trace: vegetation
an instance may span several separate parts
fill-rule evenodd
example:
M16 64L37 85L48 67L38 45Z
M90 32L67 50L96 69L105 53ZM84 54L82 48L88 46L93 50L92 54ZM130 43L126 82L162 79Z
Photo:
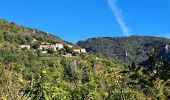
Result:
M29 98L35 100L52 100L50 99L58 100L63 99L67 100L76 99L94 99L111 98L115 97L120 98L121 93L118 84L122 81L121 76L118 72L120 71L121 67L119 64L115 64L106 59L102 58L96 60L96 56L89 54L81 54L77 56L73 57L63 57L62 55L48 54L39 54L38 52L26 49L21 51L10 43L6 42L1 45L0 54L1 63L0 72L1 70L0 79L0 84L1 86L0 91L0 95L1 99L7 98L7 100L14 99L27 99ZM113 92L116 91L116 94Z
M170 73L169 75L170 69L170 63L161 59L157 58L157 51L154 49L152 53L150 55L147 60L148 63L146 67L137 66L133 61L131 65L131 66L128 67L127 70L121 72L122 74L127 75L127 79L129 79L124 81L130 88L137 91L141 91L144 96L143 98L154 100L165 100L170 99L169 92L169 82Z
M165 60L160 58L159 55L160 54L158 49L153 49L148 56L147 60L143 61L144 66L140 66L134 63L133 61L131 65L124 65L118 63L112 59L107 59L103 57L88 53L73 53L73 49L66 46L58 51L57 52L52 49L48 49L48 53L43 54L40 50L37 49L41 43L53 43L57 42L65 44L71 44L58 38L44 33L40 31L34 31L30 29L19 26L14 23L9 23L3 20L0 20L0 99L3 100L144 100L163 100L170 99L170 85L169 81L170 75L170 64ZM19 48L19 44L27 44L31 46L31 49L24 48L24 49ZM69 56L64 55L69 53L73 55ZM34 38L38 41L33 42Z
M32 43L33 39L39 40L37 41L40 43L45 43L47 42L52 44L56 43L69 44L74 45L66 41L62 40L58 37L54 36L50 34L47 33L49 32L45 32L35 29L26 28L22 26L16 25L15 23L11 22L11 23L6 21L2 19L0 19L0 37L1 41L5 40L5 41L16 44L34 44Z
M87 51L95 54L102 55L106 57L110 57L120 62L121 63L126 63L130 64L133 60L134 61L138 64L141 62L145 61L152 50L153 48L157 48L159 53L158 55L168 61L170 61L169 55L170 53L165 52L165 48L166 44L170 44L170 39L163 38L159 37L143 36L131 36L129 37L104 37L94 38L88 39L84 41L80 41L76 44L79 46L83 48L86 48Z

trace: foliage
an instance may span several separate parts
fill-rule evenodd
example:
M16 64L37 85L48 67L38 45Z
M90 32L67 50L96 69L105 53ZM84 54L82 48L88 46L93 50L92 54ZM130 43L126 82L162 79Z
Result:
M132 36L128 37L105 37L91 38L84 41L80 41L76 44L79 46L86 49L89 52L91 52L95 54L102 55L106 57L110 57L120 62L120 63L129 64L133 61L135 61L137 64L146 60L153 48L157 48L158 49L159 57L160 58L162 57L164 59L170 61L169 54L170 52L166 52L165 48L166 44L170 44L170 40L165 38L148 36Z
M136 63L132 62L132 63L126 71L122 71L121 73L126 75L127 77L128 75L128 80L125 80L126 85L127 85L132 89L135 91L140 91L144 94L146 99L161 100L169 99L169 95L167 95L169 90L167 83L169 83L169 73L164 73L166 68L166 72L169 72L170 63L167 62L162 60L157 57L157 51L154 49L148 58L146 62L147 62L147 65L145 67L141 67L134 64Z
M42 43L46 43L47 42L52 44L57 42L65 44L69 44L69 43L58 38L41 31L31 29L16 25L15 23L10 23L0 19L0 99L3 100L146 100L163 100L170 99L170 64L164 59L160 59L160 49L153 49L146 61L142 60L144 65L140 67L135 61L130 65L124 65L116 62L115 60L106 58L101 56L88 53L76 54L73 53L73 49L66 47L58 51L54 51L51 49L47 50L50 53L44 54L36 48ZM128 43L126 38L120 38L114 39L110 38L106 38L106 42L102 42L109 47L105 48L95 43L92 45L96 46L100 49L102 48L100 52L93 50L97 53L103 53L103 49L105 49L105 54L111 54L107 51L109 51L111 40L116 41L119 45L114 44L113 48L114 47L118 47L120 49L115 49L115 52L120 52L124 55L122 57L126 58L125 54L123 52L126 50L122 47L124 46L128 48L133 51L131 44L134 46L139 45L135 40ZM31 49L20 49L19 46L21 44L26 44L31 45ZM151 48L150 44L155 42L148 39L155 39L150 37L145 40L151 42L147 44L148 48L144 48L140 50ZM75 56L70 57L64 56L67 52ZM142 42L142 45L144 45L143 39L136 38L138 42ZM32 41L34 39L38 40L38 42ZM87 49L91 49L90 45ZM130 62L132 60L125 59ZM108 43L107 39L109 39L110 42ZM160 38L161 43L163 42ZM123 45L121 48L120 45Z

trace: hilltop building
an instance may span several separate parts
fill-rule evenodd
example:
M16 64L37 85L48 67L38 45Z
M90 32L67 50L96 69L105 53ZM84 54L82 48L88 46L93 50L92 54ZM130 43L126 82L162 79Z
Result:
M64 48L63 44L56 43L55 45L58 50L62 49L63 48Z
M70 48L73 48L73 46L71 45L66 45Z
M79 53L86 53L86 50L81 48L82 49L75 49L72 51Z
M24 48L30 49L30 45L20 45L20 47L19 45L20 49L26 49Z
M54 49L55 51L58 50L62 49L64 47L63 44L55 43L57 44L52 45L46 44L48 45L40 45L39 50L45 50L50 49Z

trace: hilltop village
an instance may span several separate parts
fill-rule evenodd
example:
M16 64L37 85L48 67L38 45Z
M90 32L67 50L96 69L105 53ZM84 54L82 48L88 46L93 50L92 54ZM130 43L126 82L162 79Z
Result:
M82 53L86 53L86 49L82 48L77 48L71 45L66 44L68 45L66 45L61 43L57 43L53 44L46 42L43 43L34 45L33 46L29 45L19 45L19 49L23 50L25 49L29 49L29 50L31 49L35 51L36 50L44 54L46 54L50 53L54 54L58 53L63 55L67 57L75 56L76 55ZM33 40L32 42L34 43L38 43L38 40L34 39Z

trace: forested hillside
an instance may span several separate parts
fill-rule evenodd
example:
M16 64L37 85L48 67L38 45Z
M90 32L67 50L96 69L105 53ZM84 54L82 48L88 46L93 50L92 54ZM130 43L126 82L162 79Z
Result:
M105 56L106 57L110 57L115 59L122 63L130 63L133 61L135 61L137 63L139 63L146 60L148 57L148 55L152 50L154 48L158 49L159 54L158 56L165 60L170 61L170 48L169 50L170 39L163 38L159 37L143 36L132 36L128 37L104 37L94 38L88 39L84 41L80 41L76 44L81 47L86 48L87 51L93 53Z
M119 86L122 80L122 75L119 73L123 67L119 64L114 63L109 60L86 53L74 53L72 47L75 48L74 44L69 43L55 36L53 36L45 32L39 30L27 28L17 25L12 22L8 22L4 20L0 20L0 100L26 100L30 99L35 100L67 100L98 99L121 98L121 89ZM64 48L60 50L55 51L51 49L47 50L48 52L44 53L39 49L38 49L41 44L51 45L56 43L64 44ZM127 93L133 93L128 90ZM26 48L21 48L23 46Z
M114 60L99 56L94 54L86 53L84 49L80 48L57 37L41 31L35 29L31 29L20 26L13 23L8 22L4 20L0 20L0 100L146 100L163 100L170 99L170 64L165 60L158 57L160 51L152 48L149 43L149 47L145 49L151 50L151 53L146 57L149 58L144 61L147 62L146 67L139 66L132 62L132 64L127 65L120 63L118 63ZM170 40L165 40L157 43L161 43ZM124 48L123 46L118 48ZM91 50L88 47L87 50ZM107 53L107 48L105 48L105 49Z
M56 43L71 44L69 43L68 42L63 40L56 36L52 35L47 32L44 32L40 30L36 29L32 29L28 28L18 25L17 25L13 22L8 22L2 19L0 19L0 38L2 42L3 40L14 44L31 44L33 40L34 39L38 40L39 43L43 42Z
M108 96L109 94L113 96L112 93L113 91L117 92L113 95L118 98L120 97L120 89L117 82L121 82L121 76L118 72L121 70L121 65L112 63L108 60L102 58L98 58L95 56L87 54L82 54L72 57L65 57L59 54L42 54L38 52L26 49L21 51L13 45L9 43L5 42L5 43L1 44L0 55L0 84L0 95L1 99L6 100L19 100L23 99L28 100L26 99L32 98L32 100L50 100L48 99L59 100L63 99L66 100L70 100L72 99L77 100L94 98L99 99L106 98L110 98ZM117 79L114 78L117 77Z

